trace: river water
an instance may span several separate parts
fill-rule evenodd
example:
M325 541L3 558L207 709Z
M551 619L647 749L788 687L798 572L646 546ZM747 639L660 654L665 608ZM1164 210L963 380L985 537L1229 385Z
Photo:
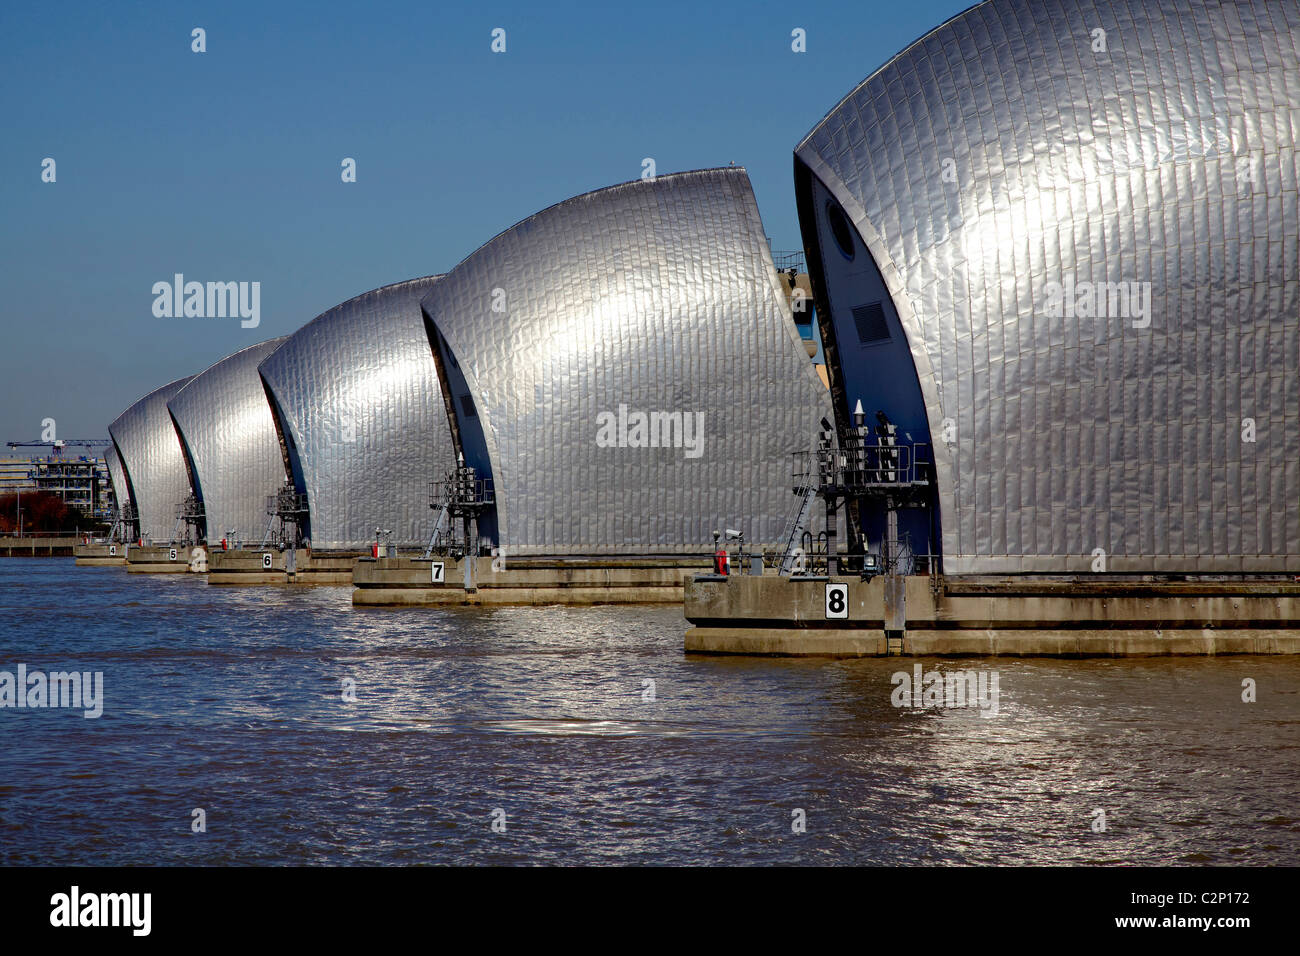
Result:
M924 671L976 670L997 678L997 714L968 707L895 707L893 673L913 670L911 659L848 661L685 657L681 608L353 609L347 588L216 588L197 577L129 575L121 568L74 568L71 559L0 559L0 670L103 672L102 717L67 708L0 708L0 864L1094 864L1299 864L1300 860L1300 660L1292 658L920 661ZM1254 681L1256 702L1242 702L1245 680Z

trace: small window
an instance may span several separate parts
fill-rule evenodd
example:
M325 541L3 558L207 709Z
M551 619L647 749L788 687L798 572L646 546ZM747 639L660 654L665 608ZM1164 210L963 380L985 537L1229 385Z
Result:
M855 256L855 250L852 228L839 205L832 201L827 203L826 210L829 226L833 237L841 253L847 260L852 261Z
M881 301L852 308L852 315L856 326L859 339L862 345L872 345L890 341L891 337Z
M466 417L477 417L476 409L472 398L469 394L461 395L461 403L463 412Z

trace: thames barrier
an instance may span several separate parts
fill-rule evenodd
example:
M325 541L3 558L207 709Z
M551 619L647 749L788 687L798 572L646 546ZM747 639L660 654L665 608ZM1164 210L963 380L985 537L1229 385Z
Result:
M118 510L108 537L78 547L78 565L124 566L129 573L202 575L211 585L350 585L356 606L683 604L686 652L844 656L937 654L1078 656L1295 653L1300 565L1300 269L1294 112L1300 81L1284 42L1297 31L1295 5L1279 4L1265 18L1207 2L1176 10L1120 1L1122 52L1093 37L1091 56L1127 62L1074 83L1079 41L1066 19L1036 17L1025 0L990 0L945 22L874 70L809 130L792 152L801 252L772 252L747 171L739 165L652 176L587 192L547 207L493 237L451 269L365 291L304 324L152 390L113 421L105 459ZM1130 103L1156 103L1149 122L1131 123ZM1174 48L1207 68L1165 67Z

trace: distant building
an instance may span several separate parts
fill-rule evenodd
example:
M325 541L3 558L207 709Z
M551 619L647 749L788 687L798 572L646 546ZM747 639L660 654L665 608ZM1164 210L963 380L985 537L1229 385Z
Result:
M43 492L55 495L66 504L91 518L105 520L111 516L115 503L106 460L102 457L81 455L53 454L0 457L0 496L11 494Z
M37 489L57 496L66 504L91 517L100 513L103 506L103 491L101 480L106 474L106 466L102 459L85 456L35 456L30 459L30 475Z
M6 495L18 492L33 492L37 489L31 474L32 466L31 455L11 455L0 459L0 495Z

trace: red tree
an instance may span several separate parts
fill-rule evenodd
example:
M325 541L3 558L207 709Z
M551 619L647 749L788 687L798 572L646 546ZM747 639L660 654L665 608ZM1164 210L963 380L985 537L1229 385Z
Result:
M15 534L18 528L18 506L21 497L22 529L24 534L42 532L73 532L78 525L88 525L87 520L76 510L65 504L59 496L46 492L28 492L20 495L16 493L0 496L0 534Z

